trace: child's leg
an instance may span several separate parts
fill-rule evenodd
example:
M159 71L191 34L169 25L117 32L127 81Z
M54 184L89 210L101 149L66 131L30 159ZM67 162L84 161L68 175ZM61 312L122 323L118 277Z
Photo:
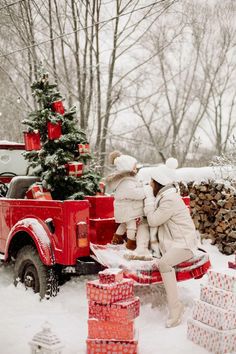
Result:
M137 228L136 224L136 220L134 219L135 220L131 220L127 222L126 223L127 233L127 237L132 240L135 240L136 236L136 232Z
M136 220L134 219L135 220L131 220L127 222L126 221L127 235L127 239L126 248L131 249L129 250L134 250L136 247L136 230L137 232Z
M119 235L124 235L126 231L126 224L125 223L121 223L118 227L116 231L116 234Z
M113 236L111 243L114 244L123 244L124 242L123 234L124 235L126 231L126 225L125 223L121 223L118 227L115 234Z
M137 247L135 251L135 254L141 258L139 259L150 259L152 258L151 254L149 250L149 246L150 236L149 227L146 221L143 221L138 227L136 238Z
M135 250L132 254L128 254L127 253L126 258L130 260L132 259L141 260L151 260L152 256L149 250L149 242L150 238L149 227L147 223L148 222L143 221L137 228L136 242L137 246Z

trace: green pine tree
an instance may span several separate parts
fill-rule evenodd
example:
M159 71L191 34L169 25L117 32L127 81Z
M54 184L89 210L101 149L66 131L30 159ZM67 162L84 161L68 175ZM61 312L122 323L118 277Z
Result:
M39 130L42 149L25 152L25 156L29 163L29 170L33 170L35 175L39 176L42 182L43 186L51 192L53 199L61 200L70 199L82 199L86 195L95 195L99 188L99 183L100 177L96 171L94 162L90 154L80 155L78 149L78 144L88 143L85 132L77 128L74 119L76 111L74 106L63 114L60 114L52 110L52 103L63 99L57 89L57 85L49 83L48 75L41 66L39 72L39 80L32 84L32 93L36 100L38 105L38 109L30 113L28 119L24 119L22 123L28 125L28 131ZM62 127L62 134L60 138L55 140L48 140L47 121L54 123L61 121ZM79 161L84 164L82 177L77 177L69 175L66 167L67 162Z

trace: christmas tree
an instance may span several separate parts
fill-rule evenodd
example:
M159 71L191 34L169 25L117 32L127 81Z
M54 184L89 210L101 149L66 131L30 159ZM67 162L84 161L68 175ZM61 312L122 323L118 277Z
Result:
M33 169L35 175L40 177L43 187L51 192L53 199L63 200L68 199L82 199L86 195L95 195L99 190L99 183L100 177L96 171L93 160L89 152L89 146L85 132L77 128L74 118L76 113L75 107L65 111L62 101L62 97L57 89L57 84L49 84L48 74L40 67L38 80L31 85L32 93L37 103L38 109L30 113L27 120L26 118L22 123L28 126L27 132L25 132L25 142L28 137L38 140L37 145L25 152L25 156L29 163L29 171Z

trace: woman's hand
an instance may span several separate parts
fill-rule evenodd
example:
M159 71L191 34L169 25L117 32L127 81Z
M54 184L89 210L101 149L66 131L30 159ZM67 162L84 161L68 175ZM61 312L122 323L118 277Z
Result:
M154 196L153 192L153 188L148 184L149 185L144 185L144 189L145 197L147 198L152 197Z

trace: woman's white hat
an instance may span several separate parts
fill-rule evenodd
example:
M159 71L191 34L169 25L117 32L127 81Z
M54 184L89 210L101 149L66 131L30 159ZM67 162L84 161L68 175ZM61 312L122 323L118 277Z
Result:
M177 159L173 158L168 158L170 159L167 159L165 164L159 166L154 169L153 170L151 174L151 178L160 184L164 186L168 184L170 184L176 182L176 174L175 170L178 166L178 162Z

